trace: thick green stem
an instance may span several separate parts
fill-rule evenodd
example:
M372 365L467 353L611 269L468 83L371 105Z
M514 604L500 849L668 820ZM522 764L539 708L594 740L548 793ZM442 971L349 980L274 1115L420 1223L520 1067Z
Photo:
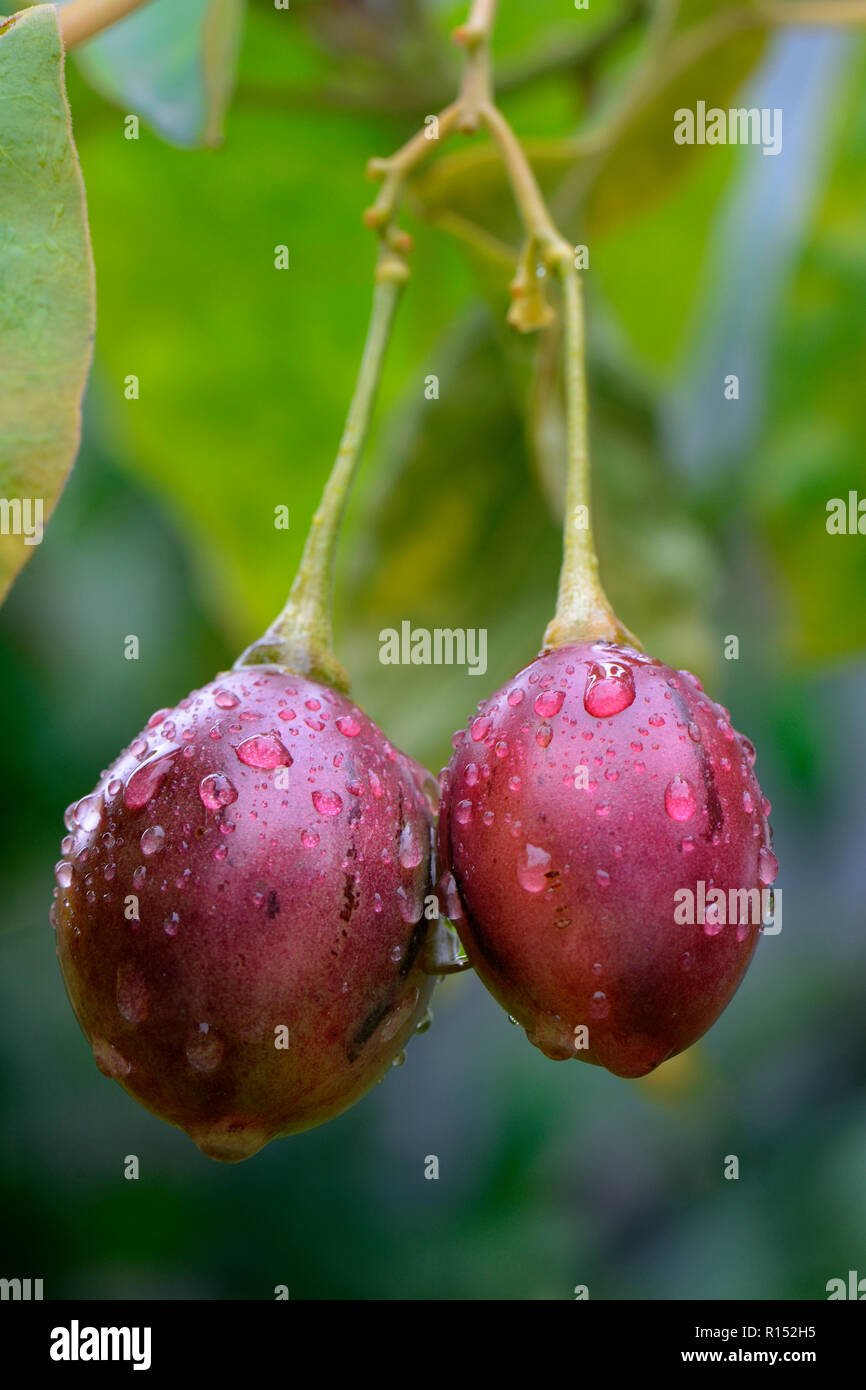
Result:
M581 282L573 262L560 258L554 263L561 282L564 326L563 343L568 458L564 524L563 556L556 613L545 633L545 647L555 647L596 640L623 642L639 647L637 640L619 621L602 588L591 522L585 343Z
M336 459L317 510L313 518L298 572L284 609L262 638L250 646L235 663L236 668L266 664L278 665L345 691L350 687L347 674L334 655L331 617L337 542L349 492L368 431L396 307L409 272L404 260L386 249L380 255L368 333L359 374Z

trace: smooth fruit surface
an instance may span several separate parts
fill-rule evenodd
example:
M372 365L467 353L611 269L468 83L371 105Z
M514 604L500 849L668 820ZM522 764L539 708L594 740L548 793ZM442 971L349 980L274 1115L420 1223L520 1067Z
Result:
M171 710L159 711L87 796L67 810L53 919L66 989L100 1068L151 1110L186 1131L207 1155L227 1162L245 1158L275 1137L318 1125L357 1101L390 1067L423 1015L433 983L418 960L428 927L423 901L430 888L432 816L428 773L392 748L378 728L346 696L279 668L259 667L225 673Z
M444 775L439 827L440 896L473 965L489 989L548 1057L590 1060L624 1077L642 1076L701 1037L729 1002L752 957L776 868L765 803L755 777L753 746L732 729L728 712L708 698L696 678L625 646L597 643L564 647L543 653L481 706L465 731L455 735L455 753Z

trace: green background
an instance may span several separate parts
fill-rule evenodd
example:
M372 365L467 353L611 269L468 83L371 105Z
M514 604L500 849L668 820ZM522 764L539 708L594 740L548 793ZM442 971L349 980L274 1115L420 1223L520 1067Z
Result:
M827 1280L866 1268L864 938L866 537L827 535L826 502L866 488L866 52L859 37L812 32L733 42L631 121L564 229L591 249L587 283L594 481L603 577L620 616L663 659L695 670L758 748L757 772L771 801L784 907L782 934L764 939L736 999L703 1042L640 1083L544 1059L471 976L445 981L434 996L434 1028L411 1043L405 1064L348 1114L232 1168L218 1167L98 1073L64 996L47 917L65 805L83 794L150 715L223 669L279 609L336 446L364 335L375 246L359 219L373 192L362 176L367 158L393 150L453 88L456 64L445 37L460 5L295 3L287 14L253 3L224 146L203 152L169 147L144 124L138 142L123 139L123 116L69 71L70 104L86 184L97 273L98 329L82 451L51 524L0 615L0 885L0 1116L1 1274L45 1279L45 1297L270 1298L281 1283L298 1299L568 1299L584 1283L593 1299L823 1299ZM553 605L558 564L559 454L532 445L557 434L558 405L533 375L538 342L505 329L507 271L435 223L440 198L514 245L513 216L495 174L458 156L421 181L407 219L417 243L368 457L341 546L336 638L357 698L397 744L438 771L474 704L534 656ZM509 79L503 105L521 134L536 139L545 186L555 197L574 166L563 140L621 90L639 53L639 25L585 83L568 70L529 81L520 69L603 27L619 7L598 0L584 16L563 0L503 1L496 62ZM785 145L775 159L754 148L682 150L670 138L674 106L736 101L784 108ZM489 672L380 666L378 631L402 623L489 630ZM724 376L740 374L740 400L724 400ZM123 660L124 636L139 635L141 659ZM140 1157L140 1181L123 1180L127 1154ZM290 507L290 531L273 528L277 505ZM291 269L273 269L278 244L290 247ZM728 634L740 637L739 661L723 659ZM124 400L123 382L139 375L140 400ZM740 1179L723 1178L729 1154L740 1157ZM439 1181L423 1178L429 1154L439 1156ZM439 400L424 399L429 374L440 377Z

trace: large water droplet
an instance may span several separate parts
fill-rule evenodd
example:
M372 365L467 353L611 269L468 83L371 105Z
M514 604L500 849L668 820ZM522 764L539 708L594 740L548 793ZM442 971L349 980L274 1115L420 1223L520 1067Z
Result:
M272 732L267 735L255 735L245 740L235 748L236 755L243 764L260 769L270 769L280 766L291 766L294 760L277 735Z
M238 792L228 777L222 773L212 773L202 779L199 788L200 799L207 809L216 811L235 802L238 797Z
M479 716L473 722L470 729L470 734L473 741L478 742L483 741L490 729L492 721L488 716Z
M553 730L548 724L542 724L536 732L535 739L538 746L542 748L546 748L550 745L553 735Z
M526 843L518 860L517 875L520 885L528 892L537 893L543 890L547 885L546 874L551 862L551 855L542 848Z
M470 821L472 817L472 804L471 800L463 799L456 804L454 814L457 821L462 825L467 825Z
M214 1033L208 1023L202 1023L189 1034L186 1047L186 1056L189 1063L195 1070L205 1073L209 1073L218 1067L224 1054L224 1044Z
M538 694L534 702L534 711L544 719L555 716L561 710L565 695L562 691L546 691Z
M154 756L134 770L127 782L124 791L124 803L128 809L135 810L144 807L151 800L165 780L172 766L179 749L174 747L165 753Z
M101 806L99 798L94 794L83 798L73 806L72 816L74 825L86 832L94 831L100 823L101 815Z
M239 698L233 692L223 689L218 689L214 695L214 703L221 709L230 709L234 708L240 703Z
M141 837L141 848L143 853L149 856L161 850L165 841L165 831L161 826L155 825L145 830Z
M520 688L514 688L508 693L507 700L510 707L517 707L522 703L524 698L524 691Z
M635 699L634 677L630 666L616 660L599 660L589 667L584 693L584 705L587 713L596 718L610 717L629 707Z
M311 829L306 829L301 832L301 842L304 847L310 849L317 847L320 841L320 837L316 831Z
M131 1070L131 1065L113 1045L99 1035L94 1035L92 1042L94 1060L98 1068L107 1076L113 1079L119 1080L128 1076Z
M72 866L69 862L61 860L55 866L55 875L56 881L59 887L65 889L71 886L72 878Z
M321 814L329 817L336 816L343 808L343 802L338 793L329 789L324 790L316 790L312 792L312 799L315 809Z
M358 736L360 732L360 726L356 719L350 715L339 717L336 721L336 726L339 732L348 738L354 738Z
M398 849L398 855L402 866L407 869L413 869L421 863L423 856L423 849L413 823L407 822L401 832Z
M139 966L134 961L126 961L118 967L116 979L116 1001L119 1012L133 1026L145 1021L149 1012L149 997L143 973Z
M475 762L471 762L466 766L464 774L466 785L473 788L479 782L479 771L478 766Z
M759 851L758 875L761 883L765 885L773 884L778 874L779 868L777 857L770 849L763 847Z
M664 796L664 803L667 814L674 820L680 822L686 821L694 815L697 805L697 801L695 791L688 780L680 775L676 775L667 786Z

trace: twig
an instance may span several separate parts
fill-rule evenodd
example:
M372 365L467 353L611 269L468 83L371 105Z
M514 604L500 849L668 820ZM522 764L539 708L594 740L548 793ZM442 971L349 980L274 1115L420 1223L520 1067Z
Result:
M111 26L143 6L149 0L73 0L58 15L61 34L66 48L70 49L84 42L103 30Z

